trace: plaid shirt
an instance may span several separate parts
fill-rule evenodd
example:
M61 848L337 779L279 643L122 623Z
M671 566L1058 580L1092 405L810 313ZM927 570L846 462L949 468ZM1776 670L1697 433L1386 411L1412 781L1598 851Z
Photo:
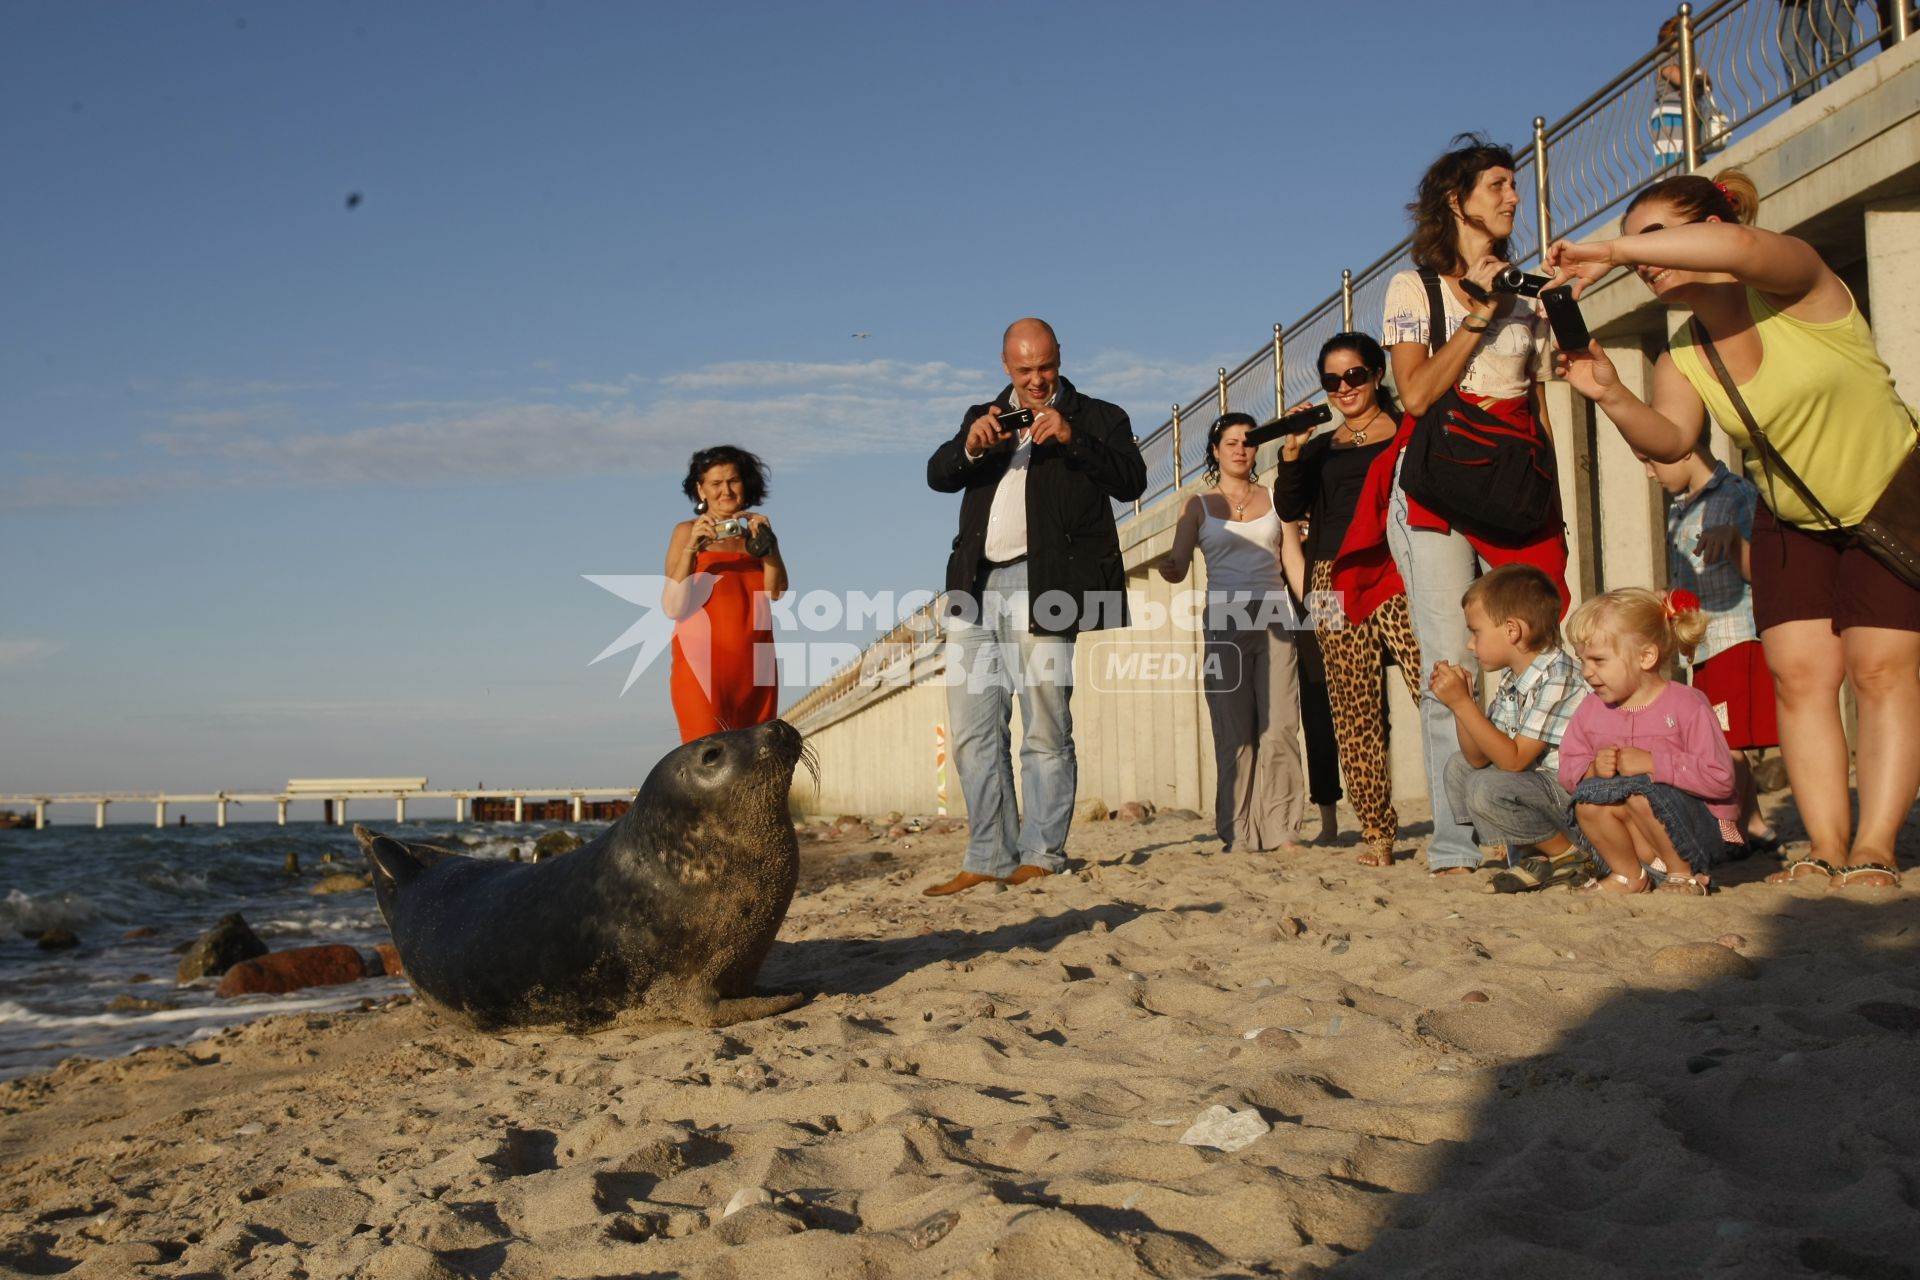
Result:
M1706 565L1694 549L1704 530L1727 525L1737 526L1743 539L1751 540L1753 515L1760 494L1751 482L1732 473L1723 463L1716 462L1713 476L1698 493L1673 499L1666 514L1670 586L1693 592L1709 620L1707 632L1692 658L1695 666L1739 644L1758 639L1751 603L1751 589L1734 561Z
M1548 744L1534 768L1557 772L1560 741L1577 706L1589 691L1577 662L1561 648L1555 647L1541 652L1523 671L1506 671L1495 693L1488 714L1492 724L1510 737L1522 736Z

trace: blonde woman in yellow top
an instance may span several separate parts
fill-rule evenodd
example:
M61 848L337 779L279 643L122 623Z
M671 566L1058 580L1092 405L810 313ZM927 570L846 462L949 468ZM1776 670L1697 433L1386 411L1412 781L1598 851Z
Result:
M1678 460L1694 446L1710 414L1748 453L1747 471L1762 491L1750 551L1754 614L1777 690L1783 759L1812 847L1769 880L1828 876L1830 887L1887 887L1899 884L1894 841L1920 780L1920 596L1863 548L1853 533L1915 445L1916 428L1849 290L1806 241L1754 227L1758 193L1745 175L1729 170L1713 180L1690 174L1653 184L1630 204L1618 239L1581 244L1559 241L1550 246L1545 262L1582 291L1617 267L1630 267L1662 302L1688 309L1708 336L1762 433L1842 528L1831 528L1777 472L1769 481L1738 412L1688 324L1656 362L1649 405L1624 388L1600 345L1559 356L1561 371L1574 388L1599 405L1636 450L1661 461ZM1853 685L1859 709L1857 772L1860 818L1852 828L1848 791L1848 752L1836 696L1843 678Z

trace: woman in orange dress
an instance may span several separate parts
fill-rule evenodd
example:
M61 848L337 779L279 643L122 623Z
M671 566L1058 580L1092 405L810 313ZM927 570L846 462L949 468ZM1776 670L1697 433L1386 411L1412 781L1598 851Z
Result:
M728 444L695 452L682 490L695 504L695 518L675 525L667 554L663 606L677 619L672 647L671 696L683 743L713 733L765 723L776 716L778 680L768 605L787 589L787 572L767 517L749 511L767 496L766 467L756 455Z

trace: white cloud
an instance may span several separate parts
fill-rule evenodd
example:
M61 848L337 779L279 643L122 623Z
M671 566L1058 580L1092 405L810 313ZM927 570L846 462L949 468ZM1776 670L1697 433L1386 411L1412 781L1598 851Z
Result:
M806 362L750 361L724 362L660 379L660 385L676 391L703 391L820 385L888 389L934 394L976 393L1000 374L962 368L943 362L909 362L879 359L853 362Z
M0 670L20 668L34 664L59 651L63 646L43 639L0 639Z

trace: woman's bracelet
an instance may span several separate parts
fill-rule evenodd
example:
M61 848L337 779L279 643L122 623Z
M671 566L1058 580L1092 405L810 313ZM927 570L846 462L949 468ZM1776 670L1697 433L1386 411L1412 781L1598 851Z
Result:
M1491 317L1479 316L1475 313L1470 313L1462 319L1460 327L1471 333L1479 334L1487 332L1491 325ZM1480 322L1477 326L1471 322L1477 318Z

